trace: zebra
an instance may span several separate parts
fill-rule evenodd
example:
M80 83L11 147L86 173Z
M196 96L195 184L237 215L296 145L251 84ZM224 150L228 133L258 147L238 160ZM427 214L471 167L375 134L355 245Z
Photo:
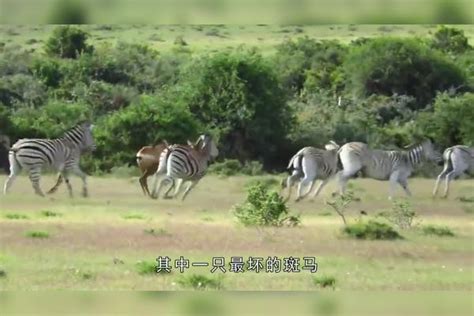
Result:
M407 179L413 171L416 166L425 160L441 162L441 154L434 150L433 144L429 139L420 144L404 151L390 151L370 149L367 144L359 142L351 142L344 145L338 150L338 163L341 169L338 173L338 178L340 194L344 194L348 179L360 172L366 177L378 180L390 180L389 199L392 199L397 182L404 190L407 195L411 197L411 192L408 187Z
M152 197L157 198L163 185L169 182L171 183L163 198L172 198L178 196L182 183L187 181L190 182L184 192L182 199L183 200L202 178L206 173L209 162L217 156L219 152L211 136L204 134L199 137L195 144L181 145L173 145L168 147L161 153L159 166L154 176L155 177L154 186ZM179 180L173 196L168 195L175 185L175 179ZM166 173L166 174L157 187L158 177Z
M312 199L316 197L332 176L336 174L337 170L337 152L340 147L336 142L330 140L330 143L325 145L325 150L320 149L313 147L305 147L296 153L291 159L288 165L288 169L293 168L293 173L285 179L287 180L282 182L282 188L286 187L288 190L288 194L286 200L289 200L291 195L291 190L296 181L300 180L298 187L297 197L295 201L299 201L309 194L313 188L314 182L318 179L322 180L317 188L312 195ZM302 195L303 186L308 186L309 183L309 187L306 192Z
M453 179L461 175L466 172L470 174L474 175L474 147L470 147L461 145L457 145L452 147L447 148L443 153L444 167L442 171L438 176L436 182L433 192L433 197L437 196L437 193L440 181L445 177L445 188L443 196L445 199L449 193L449 182Z
M70 197L73 197L71 184L69 182L69 173L72 172L81 178L83 183L83 195L85 198L88 194L87 190L86 175L79 167L79 161L81 152L95 150L95 143L92 134L93 125L87 121L77 125L65 133L62 137L54 139L20 139L11 147L9 152L10 174L4 185L4 194L6 195L20 171L24 169L28 172L30 180L33 186L35 193L43 197L45 196L39 185L41 171L43 167L51 167L60 172L64 178L67 185Z

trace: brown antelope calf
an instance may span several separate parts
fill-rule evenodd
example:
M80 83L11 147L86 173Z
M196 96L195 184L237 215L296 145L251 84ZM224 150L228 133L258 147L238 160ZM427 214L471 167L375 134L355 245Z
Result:
M150 196L147 180L148 176L154 175L158 168L161 153L169 146L166 140L156 145L152 146L144 146L137 152L136 157L138 166L142 174L139 179L140 184L144 194Z

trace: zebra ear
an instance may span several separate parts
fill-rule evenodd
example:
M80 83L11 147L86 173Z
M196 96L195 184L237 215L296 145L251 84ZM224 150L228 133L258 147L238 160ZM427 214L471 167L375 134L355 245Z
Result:
M193 147L194 145L194 143L193 143L189 140L187 140L187 145Z

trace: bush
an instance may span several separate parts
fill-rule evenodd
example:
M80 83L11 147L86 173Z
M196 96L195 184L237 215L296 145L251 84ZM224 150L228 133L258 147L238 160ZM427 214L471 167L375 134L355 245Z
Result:
M62 78L63 80L63 75L60 63L56 60L52 58L38 58L34 60L32 66L32 70L35 77L36 77L45 85L52 88L56 88L60 85Z
M92 162L96 165L90 167L95 170L109 171L114 167L129 164L136 165L135 158L136 153L143 145L154 144L158 140L166 139L171 143L184 143L187 139L195 137L198 133L199 127L192 114L182 105L174 101L168 94L164 93L154 97L144 96L136 102L125 108L102 118L97 124L95 132L95 139L97 147L94 157L101 157Z
M401 229L407 229L412 227L413 222L416 217L416 212L412 210L410 205L407 201L399 200L395 200L393 203L392 210L387 212L383 212L381 215L394 225Z
M444 226L426 225L421 227L423 235L424 234L425 235L443 237L451 237L455 236L455 235L448 226Z
M434 52L418 40L412 39L378 38L359 46L354 46L346 59L344 66L349 79L348 83L351 90L361 96L368 96L372 94L378 94L390 96L394 94L413 96L417 101L419 109L423 108L432 101L438 91L443 91L453 87L457 87L465 83L464 73L453 63L439 53Z
M12 118L12 122L15 128L17 138L52 138L61 137L65 131L75 126L78 122L90 118L90 111L88 106L84 104L67 104L60 101L50 100L48 103L38 109L26 108L19 109Z
M240 51L231 53L218 53L200 58L183 71L178 91L182 93L184 102L200 122L219 133L222 146L219 150L222 156L228 158L236 158L241 161L260 159L265 163L271 163L278 151L285 142L287 133L293 124L292 114L286 102L285 94L278 84L275 72L271 65L258 54L250 51Z
M317 286L323 288L330 287L334 289L336 284L336 281L335 277L331 276L318 276L313 278L313 283Z
M41 210L41 215L45 217L58 217L62 216L62 214L57 212L47 210L43 210L42 212Z
M17 220L28 219L28 216L23 214L13 213L8 213L3 216L7 219Z
M263 174L263 167L261 163L257 161L253 161L247 162L243 165L237 160L233 159L227 159L223 161L215 163L210 166L208 170L209 173L216 174L222 176L232 176L240 174L254 176Z
M30 75L20 73L10 76L5 76L0 79L0 99L2 103L9 107L19 108L20 107L37 107L41 105L46 101L47 96L45 86L35 78Z
M56 56L62 58L70 58L74 59L84 53L88 53L92 52L93 48L87 44L88 34L84 31L77 27L69 26L59 26L54 29L52 34L50 38L46 41L44 49L47 54L51 56Z
M390 226L384 223L377 222L372 220L367 221L359 221L356 223L347 225L343 229L343 233L350 237L358 239L371 240L388 240L401 239L402 237Z
M464 35L464 31L456 28L448 27L444 26L440 26L434 35L431 45L432 47L443 51L448 53L459 54L463 53L473 48L469 45L468 38Z
M248 189L248 193L245 203L235 206L233 212L239 221L246 226L280 226L287 224L294 226L298 225L300 221L298 216L288 216L289 211L282 197L281 198L277 192L269 192L262 184L256 184Z
M45 231L29 231L25 233L25 236L33 238L38 238L40 239L49 238L49 233Z
M430 112L422 113L417 123L424 132L435 139L437 143L446 147L458 144L462 144L470 146L474 145L474 119L474 93L466 93L459 96L451 97L447 94L440 94L436 99L434 105L434 112Z
M186 288L192 288L196 290L215 289L217 290L222 289L223 285L222 278L218 276L219 277L209 277L202 275L197 274L193 274L188 276L181 276L177 281L178 284Z
M143 275L157 275L161 274L165 275L166 274L171 274L167 272L163 270L159 272L157 272L157 264L154 260L153 262L149 261L139 261L136 265L136 270L138 274Z
M0 56L0 78L5 76L9 76L17 74L29 74L30 72L29 68L31 63L31 55L26 51L22 49L18 46L7 46L1 51Z

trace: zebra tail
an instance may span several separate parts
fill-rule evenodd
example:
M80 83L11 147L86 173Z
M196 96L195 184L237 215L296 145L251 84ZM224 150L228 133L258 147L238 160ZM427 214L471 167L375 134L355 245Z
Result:
M304 156L302 152L300 151L291 158L289 163L287 167L287 169L291 169L292 167L295 169L301 169L301 163L303 156Z
M12 155L14 159L18 166L19 167L21 168L21 165L16 155L18 150L20 149L12 147L9 149L9 153L12 153Z

